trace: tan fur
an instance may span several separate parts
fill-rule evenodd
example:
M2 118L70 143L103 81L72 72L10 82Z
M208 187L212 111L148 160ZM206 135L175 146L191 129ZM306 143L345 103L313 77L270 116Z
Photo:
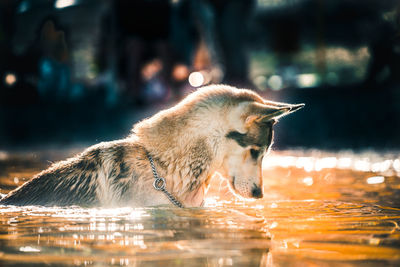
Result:
M272 143L272 127L276 118L287 114L300 107L282 103L267 101L252 91L223 85L213 85L201 89L191 94L175 106L138 123L134 127L131 135L126 139L98 144L89 148L81 154L71 159L55 164L47 170L37 175L30 181L12 192L0 203L13 204L69 205L73 204L84 205L119 206L123 205L144 206L165 204L173 205L163 193L155 190L152 185L154 180L147 154L153 157L158 174L165 178L167 190L186 206L201 206L210 180L215 172L219 172L230 181L232 190L243 197L262 197L261 159ZM48 191L46 196L39 192ZM260 152L256 158L254 151Z

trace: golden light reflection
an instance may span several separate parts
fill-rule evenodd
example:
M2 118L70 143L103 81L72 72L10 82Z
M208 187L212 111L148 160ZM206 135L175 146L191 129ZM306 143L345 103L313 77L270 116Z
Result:
M386 179L382 176L372 176L374 177L370 177L367 179L367 183L370 184L379 184L384 182L385 180Z
M40 249L29 246L24 246L26 247L21 247L20 246L19 251L24 252L38 252L42 251Z
M399 159L395 159L397 160L394 160L393 165L394 169L399 173L400 173L400 160Z
M400 210L397 196L400 185L398 171L400 162L396 159L375 155L342 153L302 154L291 151L287 153L273 152L264 162L264 198L250 202L238 198L230 191L226 181L217 176L212 180L203 208L186 209L166 208L100 208L94 209L75 207L26 207L0 206L0 262L29 264L106 266L110 264L124 266L149 265L166 266L172 262L187 266L264 266L285 266L294 263L304 266L331 266L339 263L349 266L361 266L363 262L371 264L379 260L384 264L389 263L395 266L400 264L400 250L398 246L400 238ZM13 182L14 175L7 175L7 180Z
M305 185L309 186L313 185L313 178L311 177L306 177L302 179L302 181Z
M324 169L349 169L366 172L372 171L373 172L383 172L392 171L400 174L400 159L385 159L373 161L368 157L363 157L359 158L355 157L315 157L301 156L299 157L291 156L271 155L264 158L263 164L263 168L280 167L287 168L292 167L301 168L308 172L315 171L320 171ZM372 155L373 157L377 157L377 155Z

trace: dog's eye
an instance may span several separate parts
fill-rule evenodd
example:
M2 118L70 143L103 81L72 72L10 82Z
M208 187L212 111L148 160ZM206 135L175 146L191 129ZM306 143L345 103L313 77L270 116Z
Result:
M250 153L252 158L255 160L257 160L259 156L260 152L259 150L254 149L250 149Z

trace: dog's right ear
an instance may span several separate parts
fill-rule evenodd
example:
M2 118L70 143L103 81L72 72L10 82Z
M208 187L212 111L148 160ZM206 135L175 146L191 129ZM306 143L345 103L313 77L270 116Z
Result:
M246 117L245 124L246 126L255 122L261 122L271 120L279 117L290 111L290 107L283 107L268 105L263 104L259 103L251 103L249 106L249 110Z
M292 105L292 104L279 103L279 105L263 104L255 102L255 103L250 104L248 114L245 120L245 125L246 127L250 125L255 122L260 123L265 122L285 116L302 108L305 104L296 104Z

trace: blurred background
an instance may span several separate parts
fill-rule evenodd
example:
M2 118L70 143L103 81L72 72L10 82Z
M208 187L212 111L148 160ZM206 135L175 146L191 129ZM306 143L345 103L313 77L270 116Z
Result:
M127 135L135 122L177 102L188 93L203 85L221 83L255 90L269 99L294 103L307 103L304 109L282 120L276 127L275 149L296 148L398 150L400 146L400 4L398 0L120 0L0 0L0 148L8 150L54 146L74 146L121 138Z

